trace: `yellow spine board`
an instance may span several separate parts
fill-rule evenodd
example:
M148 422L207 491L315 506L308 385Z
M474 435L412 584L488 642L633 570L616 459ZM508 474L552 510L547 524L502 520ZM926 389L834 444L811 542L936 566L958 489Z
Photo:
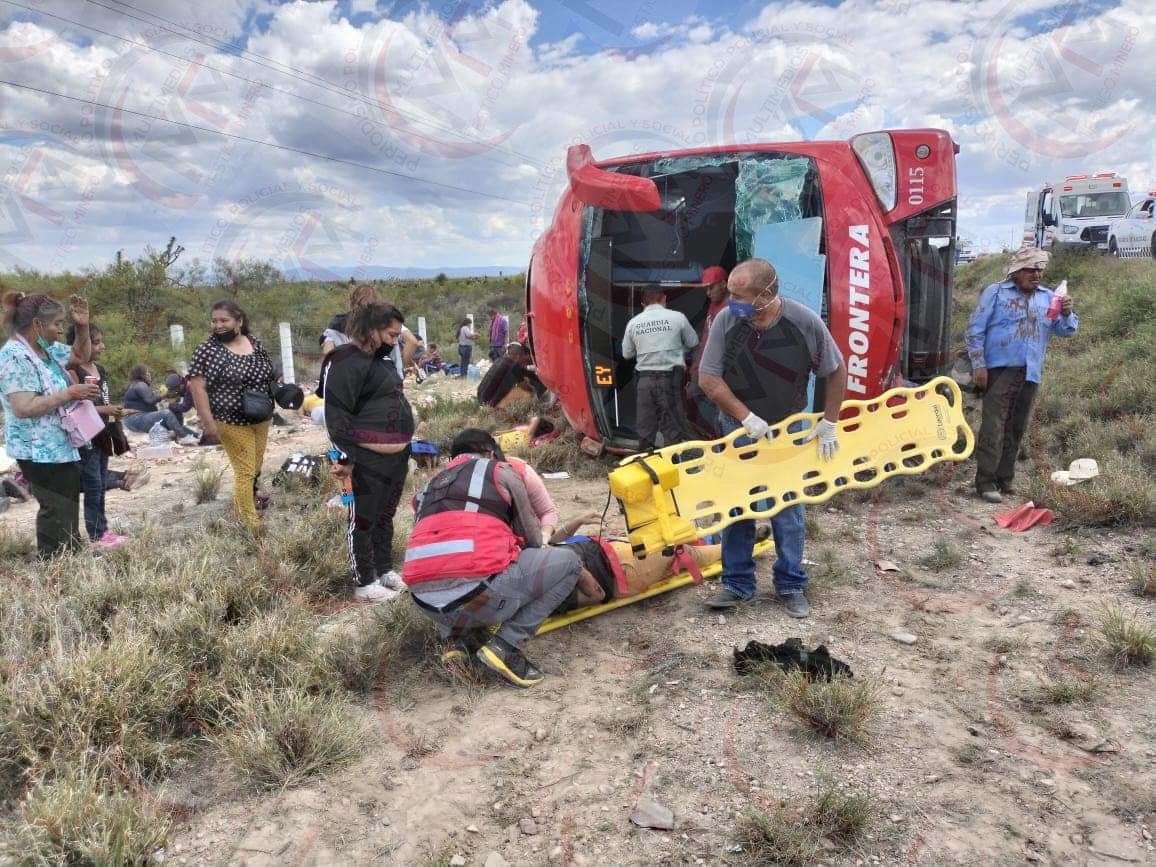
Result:
M769 518L791 505L823 503L842 490L871 488L896 475L921 473L940 462L965 460L974 450L974 436L964 417L961 390L951 378L940 377L920 387L892 389L875 399L844 401L839 422L839 449L832 461L821 461L816 441L802 442L808 431L821 417L821 413L799 413L771 427L771 438L741 446L734 443L745 434L741 429L719 440L689 442L628 458L609 474L610 488L622 507L635 556L644 556L721 531L737 521Z
M655 583L641 593L601 604L589 606L547 618L539 627L535 635L542 635L557 629L634 603L694 583L694 578L691 573L684 571ZM722 571L721 561L702 567L701 572L705 580L717 577ZM754 551L756 557L761 556L773 549L773 541L767 540L756 544Z

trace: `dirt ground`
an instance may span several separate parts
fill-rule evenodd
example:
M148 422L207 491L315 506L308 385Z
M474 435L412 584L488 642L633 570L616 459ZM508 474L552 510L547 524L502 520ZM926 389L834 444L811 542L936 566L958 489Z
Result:
M733 844L736 817L751 808L772 812L811 797L822 778L872 797L875 806L869 831L855 850L826 852L824 864L1156 864L1150 829L1156 814L1156 700L1151 669L1117 671L1107 665L1095 642L1101 605L1114 599L1152 623L1154 603L1130 595L1122 565L1145 539L1142 531L1075 533L1040 526L1019 535L995 527L997 508L968 496L966 464L934 485L872 498L849 493L813 509L811 618L792 621L772 595L769 560L761 562L757 601L722 617L703 606L712 586L686 588L534 639L525 650L548 674L542 685L523 693L491 682L471 689L436 680L410 683L384 670L363 712L367 733L362 761L327 780L270 796L255 797L218 767L192 763L161 794L192 815L171 840L164 863L272 865L398 864L622 865L743 863ZM733 672L730 651L752 639L775 644L793 636L820 645L879 683L877 734L864 745L824 740ZM231 481L226 476L220 503L193 506L188 478L198 460L227 468L223 453L184 449L180 458L152 464L152 480L139 491L110 493L108 511L115 528L130 531L141 522L177 523L223 507ZM605 507L604 482L548 481L564 516ZM273 432L265 469L271 472L293 450L322 451L324 435L307 425ZM642 792L674 811L672 830L639 829L628 818ZM1059 680L1095 686L1090 699L1059 703L1043 699L1044 687ZM938 539L959 552L957 564L923 565ZM4 523L30 529L35 504L12 506ZM365 616L352 606L334 620ZM610 529L624 529L612 504ZM883 559L902 571L878 570Z

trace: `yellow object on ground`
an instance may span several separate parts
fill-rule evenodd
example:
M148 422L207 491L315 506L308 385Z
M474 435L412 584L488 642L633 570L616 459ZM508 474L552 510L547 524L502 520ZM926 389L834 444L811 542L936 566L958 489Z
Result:
M695 579L691 573L684 571L656 583L638 594L613 600L609 602L585 607L547 618L540 626L535 634L540 635L622 607L694 583ZM722 570L721 560L704 567L700 570L704 579L714 578L720 575ZM756 544L754 551L756 557L764 555L773 549L773 541L766 540Z
M311 414L313 410L324 405L324 400L315 394L310 394L305 397L300 410L303 414L307 415Z
M495 439L501 449L505 452L510 452L520 448L527 448L530 442L528 432L525 428L518 428L516 429L500 432L494 434Z
M974 449L974 435L964 419L961 389L951 378L940 377L920 387L892 389L874 400L844 402L839 425L839 448L833 460L821 461L816 442L802 441L821 413L799 413L771 427L769 439L741 446L734 443L746 434L741 429L720 440L688 442L629 458L609 474L610 488L623 510L632 547L638 558L712 534L740 520L769 518L790 505L823 503L842 490L872 488L893 475L922 473L939 462L965 460Z

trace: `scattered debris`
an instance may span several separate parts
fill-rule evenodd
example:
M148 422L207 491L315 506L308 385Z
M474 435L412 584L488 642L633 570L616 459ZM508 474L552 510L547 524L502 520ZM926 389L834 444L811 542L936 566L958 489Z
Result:
M674 830L674 815L671 810L647 795L643 795L637 802L633 811L630 816L630 821L640 827L661 830Z
M874 561L874 565L877 570L881 572L901 572L901 569L891 561L882 559Z
M907 632L900 631L896 631L888 635L891 639L902 644L908 645L912 645L916 643L918 639L915 635Z
M1069 486L1075 485L1082 481L1097 477L1100 473L1098 464L1094 459L1088 458L1072 460L1068 470L1057 470L1050 475L1053 483Z
M733 649L734 667L739 676L749 674L758 663L773 662L785 670L799 669L805 671L810 681L820 677L829 681L834 674L843 674L849 677L853 676L851 668L844 662L831 656L825 645L820 645L811 651L806 651L801 640L797 638L791 638L779 645L767 645L757 641L749 641L744 650Z
M1028 501L1016 509L994 515L994 519L1001 528L1016 532L1023 532L1035 526L1051 524L1054 519L1054 514L1051 509L1037 508L1033 501Z
M537 835L538 831L536 824L530 817L524 817L518 821L518 830L523 834L529 836Z

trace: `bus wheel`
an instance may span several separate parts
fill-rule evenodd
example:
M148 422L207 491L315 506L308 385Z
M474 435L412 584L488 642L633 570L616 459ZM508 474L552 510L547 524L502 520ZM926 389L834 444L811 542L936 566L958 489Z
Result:
M1119 258L1119 252L1117 244L1114 238L1109 240L1108 252L1109 256Z

